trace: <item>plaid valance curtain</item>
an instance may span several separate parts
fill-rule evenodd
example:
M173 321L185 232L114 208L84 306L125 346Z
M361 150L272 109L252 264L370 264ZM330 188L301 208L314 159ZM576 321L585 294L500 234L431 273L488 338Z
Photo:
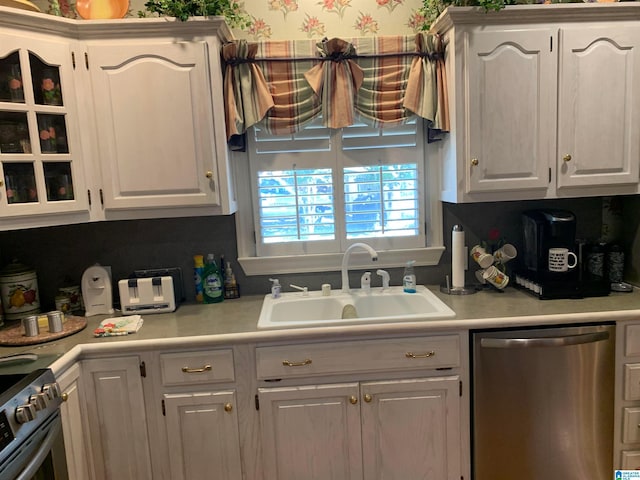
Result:
M353 124L356 118L362 117L375 126L402 124L414 114L426 119L431 130L449 131L449 120L443 48L440 36L419 33L415 36L391 36L358 38L348 41L336 38L317 43L309 40L259 42L249 44L243 40L223 45L223 57L225 61L224 84L227 136L229 140L257 124L272 134L286 134L298 131L320 114L326 127L339 128Z

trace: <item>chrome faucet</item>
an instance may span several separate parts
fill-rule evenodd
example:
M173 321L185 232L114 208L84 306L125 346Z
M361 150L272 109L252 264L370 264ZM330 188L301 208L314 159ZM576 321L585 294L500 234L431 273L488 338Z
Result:
M366 250L370 255L372 261L378 261L378 254L372 247L367 244L363 243L354 243L348 247L344 253L342 261L341 271L342 277L342 293L350 293L349 279L348 274L348 264L350 255L352 250L356 248L360 248Z

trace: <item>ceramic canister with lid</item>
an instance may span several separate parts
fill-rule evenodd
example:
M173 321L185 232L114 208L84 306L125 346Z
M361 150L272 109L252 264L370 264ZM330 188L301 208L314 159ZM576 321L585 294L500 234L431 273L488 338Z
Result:
M29 267L15 261L0 270L0 297L4 310L6 320L18 320L29 315L40 312L39 292L37 282L37 276L35 270Z

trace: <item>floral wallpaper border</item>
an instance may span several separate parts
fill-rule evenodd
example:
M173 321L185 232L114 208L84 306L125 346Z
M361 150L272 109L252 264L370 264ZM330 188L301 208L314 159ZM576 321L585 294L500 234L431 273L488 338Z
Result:
M251 40L291 40L341 36L404 35L419 32L425 19L419 12L423 0L245 0L238 2L241 10L247 13L251 19L251 24L246 30L233 30L236 37ZM34 1L45 13L72 18L79 18L75 9L75 0L36 0ZM128 17L138 17L138 11L144 11L145 0L130 0Z

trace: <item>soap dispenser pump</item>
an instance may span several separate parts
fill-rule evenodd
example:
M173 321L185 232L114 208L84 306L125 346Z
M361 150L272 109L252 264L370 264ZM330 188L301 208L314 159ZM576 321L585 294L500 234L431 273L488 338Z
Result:
M416 279L414 271L414 265L415 261L411 260L406 263L403 276L403 288L404 292L409 293L416 293Z
M274 279L270 278L269 280L272 282L271 293L272 298L279 298L281 295L281 286L278 279Z

